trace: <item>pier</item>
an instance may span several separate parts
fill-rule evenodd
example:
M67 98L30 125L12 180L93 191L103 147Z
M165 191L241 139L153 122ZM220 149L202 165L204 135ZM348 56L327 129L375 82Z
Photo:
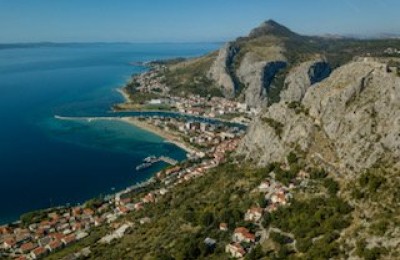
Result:
M168 164L172 165L176 165L178 162L178 161L169 157L163 156L162 156L157 159L160 161L162 161Z
M153 164L161 161L171 165L173 166L179 163L178 162L178 161L169 157L165 156L156 157L154 156L150 156L146 158L145 158L142 163L136 166L136 170L138 171L151 167Z

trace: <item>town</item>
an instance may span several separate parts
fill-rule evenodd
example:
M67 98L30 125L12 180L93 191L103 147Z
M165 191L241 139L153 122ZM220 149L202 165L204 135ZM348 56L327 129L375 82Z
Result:
M129 108L129 104L134 104L136 109L173 111L185 114L204 117L224 119L234 122L246 124L250 122L250 119L260 112L258 109L250 108L244 103L217 96L203 97L199 95L192 95L185 97L170 95L170 88L164 83L165 77L163 74L166 68L164 65L153 65L151 69L147 72L134 76L126 89L121 90L127 98L127 107L116 106L117 110ZM143 98L139 98L142 94ZM131 96L129 93L133 93Z
M100 238L96 243L108 244L123 237L126 232L138 225L143 225L152 221L150 217L143 217L136 224L125 219L124 216L135 211L146 211L146 205L158 203L163 196L176 186L203 176L209 171L229 159L228 154L237 148L240 138L235 137L221 142L215 146L206 158L202 160L190 158L186 167L178 164L161 171L145 183L131 187L94 203L87 203L73 207L62 207L45 211L39 220L30 223L18 222L0 227L0 249L4 256L8 256L19 260L28 259L39 259L87 237L97 228L107 226L108 234ZM243 227L228 227L228 223L219 223L219 232L228 232L233 229L232 242L225 246L225 252L236 258L242 258L257 245L268 238L268 232L262 225L263 216L273 212L282 206L289 205L292 198L291 190L299 186L306 186L309 176L308 172L300 171L287 187L275 179L275 173L271 172L270 177L261 182L252 192L264 194L265 204L260 206L255 202L253 207L248 208L243 220L256 224L257 229L254 233ZM90 247L86 247L69 255L65 259L80 259L91 254ZM157 183L156 189L144 193L142 197L138 198L134 195L149 184ZM210 237L206 237L204 243L212 249L218 241Z
M136 121L155 127L166 134L174 134L178 142L184 142L189 147L188 160L184 162L185 166L177 164L158 173L147 182L130 187L113 195L109 195L95 203L90 202L73 207L60 207L32 213L29 219L24 218L17 222L0 227L0 256L6 256L17 259L39 259L85 238L89 236L93 230L106 225L112 232L100 239L97 243L109 243L115 239L121 238L128 229L133 228L134 224L124 220L123 216L133 211L145 210L146 203L155 203L173 187L180 184L202 176L210 169L216 167L225 161L228 154L236 149L245 131L236 126L190 121L180 118L158 117L154 118L140 118ZM132 199L138 190L142 190L147 184L158 183L159 188L150 192L138 201ZM69 256L67 259L76 259L90 255L90 248L86 248ZM150 221L147 217L140 220L140 225Z

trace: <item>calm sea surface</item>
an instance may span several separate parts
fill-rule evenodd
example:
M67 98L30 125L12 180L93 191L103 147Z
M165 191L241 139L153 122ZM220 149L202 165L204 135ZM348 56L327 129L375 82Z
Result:
M101 194L107 194L147 179L166 165L160 163L142 172L136 172L135 167L145 157L152 155L167 155L179 160L185 158L185 152L157 136L121 122L112 121L96 121L88 122L84 120L71 121L54 119L54 115L71 116L90 116L103 115L109 111L111 104L122 101L121 96L115 91L134 73L145 71L143 67L130 65L131 62L180 57L197 56L219 48L216 44L86 44L66 47L41 47L0 50L0 224L16 220L20 214L32 210L71 203L76 204Z

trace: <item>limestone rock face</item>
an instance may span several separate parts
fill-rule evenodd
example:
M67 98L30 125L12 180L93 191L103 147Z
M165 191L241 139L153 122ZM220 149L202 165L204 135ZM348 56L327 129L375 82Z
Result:
M284 56L279 53L270 59L268 60L261 60L255 53L247 52L244 57L237 72L237 74L241 82L246 86L244 94L245 98L245 102L249 107L254 108L258 108L263 107L267 105L267 91L271 84L274 77L278 71L286 66L286 60Z
M302 114L297 114L293 109L289 109L286 104L282 102L273 105L270 107L250 125L248 131L238 150L248 158L260 165L265 165L270 162L278 161L282 161L289 152L298 144L305 150L309 149L312 141L315 129L315 126L312 119ZM282 130L279 130L279 126L274 126L267 121L271 121L281 125Z
M290 102L295 101L300 102L303 98L308 88L314 84L319 82L328 77L331 72L330 66L324 58L317 58L317 59L309 61L302 63L290 71L284 82L285 90L281 92L281 99L285 101Z
M311 157L317 156L341 169L357 172L370 167L379 162L390 162L399 165L400 149L400 77L386 71L386 64L374 61L367 60L352 62L337 69L325 80L308 89L301 104L301 112L288 106L286 101L272 105L253 122L241 144L239 151L248 158L253 158L258 164L263 165L273 161L281 161L291 151L296 147L304 151ZM278 124L280 137L275 129ZM275 123L271 124L271 118Z
M357 170L370 167L375 163L387 157L400 158L400 82L400 78L387 72L386 64L368 60L350 63L335 71L330 78L308 91L304 99L304 106L308 107L311 115L322 127L329 139L334 141L336 152L342 166Z
M208 77L216 82L217 86L221 87L221 88L226 98L233 98L235 94L235 85L229 72L229 68L228 67L234 56L237 51L231 43L227 43L224 47L220 49L219 53L208 73Z

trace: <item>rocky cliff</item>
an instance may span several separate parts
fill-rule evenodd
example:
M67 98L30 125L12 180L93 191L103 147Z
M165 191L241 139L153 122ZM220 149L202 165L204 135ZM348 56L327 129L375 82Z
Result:
M242 83L246 86L244 93L245 101L248 106L254 108L259 108L267 105L267 90L271 85L275 75L280 70L286 67L286 58L282 54L282 50L279 48L274 48L270 57L268 60L262 59L256 53L250 52L246 53L237 72L237 74Z
M231 98L235 97L235 85L232 77L230 74L229 64L232 62L233 58L237 51L235 47L231 43L227 43L224 47L221 48L219 52L217 57L213 63L208 73L208 77L213 80L214 80L217 86L220 87L226 97Z
M356 56L363 56L367 55L375 57L389 56L384 50L399 44L397 40L359 40L343 38L333 39L300 35L272 20L268 20L254 29L246 37L240 37L233 41L224 45L221 49L208 55L180 63L169 65L164 76L166 84L172 90L172 94L180 95L184 94L219 95L223 94L227 98L243 101L250 107L259 110L277 102L281 99L288 102L301 101L309 88L326 78L331 72L331 68L335 69L349 62Z
M284 85L285 90L281 92L281 99L285 101L291 102L296 101L298 102L302 100L308 88L314 84L319 82L328 77L331 72L331 69L326 59L322 57L318 57L318 58L302 63L291 70L285 80Z
M357 172L369 168L377 163L398 164L400 157L400 95L400 78L387 70L387 64L367 59L360 61L354 61L334 71L331 76L307 90L302 102L294 103L289 103L284 100L266 109L250 126L248 132L241 145L240 152L244 154L250 159L262 165L275 161L282 161L289 152L298 149L306 153L309 158L317 158L328 165L344 171Z

